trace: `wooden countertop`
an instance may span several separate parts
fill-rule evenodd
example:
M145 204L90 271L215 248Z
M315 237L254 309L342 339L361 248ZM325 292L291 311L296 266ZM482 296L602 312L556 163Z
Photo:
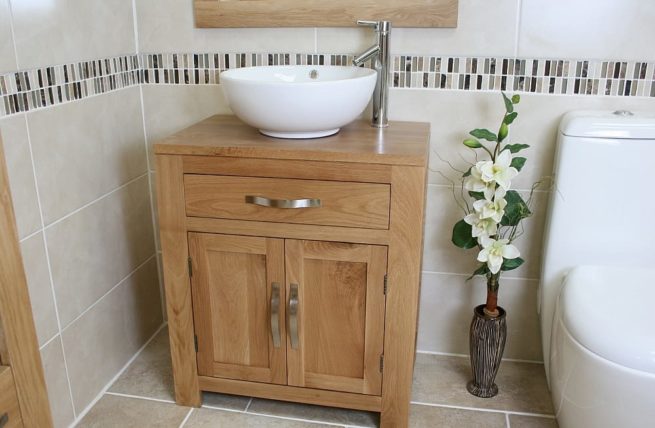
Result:
M216 115L195 124L156 143L154 149L156 154L175 155L221 156L274 159L294 159L417 166L427 166L430 130L430 123L414 122L391 122L388 128L380 129L371 127L367 121L356 121L343 128L335 135L319 139L303 140L278 139L265 136L232 115Z

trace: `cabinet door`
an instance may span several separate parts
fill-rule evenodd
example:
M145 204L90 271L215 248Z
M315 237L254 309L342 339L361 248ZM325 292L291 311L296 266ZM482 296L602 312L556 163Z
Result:
M198 347L198 371L200 375L271 383L286 384L285 312L284 261L284 241L280 239L209 234L189 233L190 254L192 261L192 286L194 321Z
M384 314L385 307L384 282L387 260L387 247L379 246L313 241L285 240L285 254L288 304L287 313L287 365L289 385L377 395L381 395L381 381L380 360L383 350Z

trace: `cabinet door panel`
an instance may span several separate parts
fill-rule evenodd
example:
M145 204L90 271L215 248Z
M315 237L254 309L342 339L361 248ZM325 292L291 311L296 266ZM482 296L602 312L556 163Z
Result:
M387 249L381 246L312 241L286 240L287 294L297 285L298 293L298 345L294 349L291 337L294 332L289 328L287 356L288 381L290 385L379 395L381 391L381 376L379 363L383 348L384 312L384 276L386 271ZM289 326L293 325L289 314Z
M281 339L285 337L284 314L284 240L253 237L190 233L189 239L193 273L192 284L195 329L198 339L198 371L200 375L245 380L286 384L286 351L282 340L275 348L273 340L273 325L276 321ZM278 316L273 318L274 290L279 293Z

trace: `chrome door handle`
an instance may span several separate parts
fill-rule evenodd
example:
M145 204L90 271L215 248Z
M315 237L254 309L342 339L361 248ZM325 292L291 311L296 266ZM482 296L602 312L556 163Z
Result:
M5 427L8 423L9 421L9 417L8 413L5 413L0 416L0 428L1 428Z
M265 197L249 195L245 195L245 203L266 207L289 209L312 208L321 207L321 200L313 198L297 199L273 199Z
M298 333L298 306L299 302L298 295L298 284L290 284L290 292L288 309L289 315L289 326L291 345L292 349L297 349L299 340Z
M276 282L273 282L272 285L271 302L270 300L271 310L271 331L273 342L274 348L279 348L281 340L280 336L279 317L280 291L280 284Z

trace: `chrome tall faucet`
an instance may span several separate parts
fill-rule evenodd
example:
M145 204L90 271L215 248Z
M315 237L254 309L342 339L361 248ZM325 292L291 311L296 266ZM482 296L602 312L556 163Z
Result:
M390 21L372 21L358 20L357 24L374 28L377 35L377 43L360 55L353 59L353 65L360 66L368 60L373 58L373 67L377 72L378 76L373 96L372 126L382 128L388 126L389 64L390 57L389 46L389 39L392 26Z

